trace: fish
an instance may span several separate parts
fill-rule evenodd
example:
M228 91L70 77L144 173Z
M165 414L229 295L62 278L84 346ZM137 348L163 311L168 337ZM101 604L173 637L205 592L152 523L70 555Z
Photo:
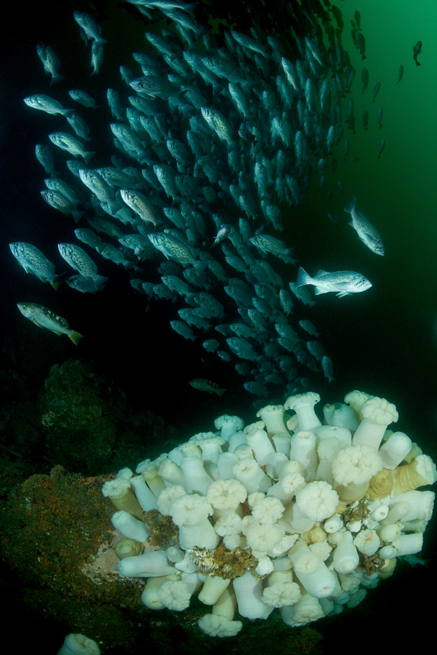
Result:
M90 94L85 91L78 89L73 89L68 92L69 96L75 101L79 103L86 108L91 108L96 109L97 107L96 103L94 99Z
M340 43L343 15L326 1L315 32L311 2L304 13L297 2L290 5L291 24L303 24L291 49L280 29L269 29L275 6L264 14L266 23L243 33L221 26L219 36L194 14L195 5L173 0L133 0L135 15L154 27L146 35L148 52L134 52L132 67L115 65L116 76L104 86L95 75L90 95L80 89L91 89L86 78L71 77L69 98L82 106L76 110L64 110L65 96L52 94L42 121L53 121L51 142L69 154L65 176L55 170L53 148L39 146L37 152L46 172L49 199L58 210L81 219L80 227L73 226L77 239L95 250L79 250L77 245L60 243L59 251L75 272L65 283L80 293L96 293L108 279L99 275L99 258L112 260L104 268L129 277L128 285L149 308L151 302L177 302L171 329L194 342L209 364L228 362L244 377L247 392L257 391L292 392L308 385L307 369L321 375L321 350L307 343L301 324L309 307L316 304L306 286L298 287L286 279L292 257L292 209L303 204L315 177L329 198L344 187L335 174L336 160L331 156L336 144L344 143L346 157L352 143L345 139L342 110L347 114L347 126L355 131L354 102L348 102L355 75L350 56ZM74 18L87 42L86 58L91 51L96 72L103 46L100 26L93 17L77 12ZM365 58L365 44L357 15L353 23L355 44ZM65 112L72 132L55 132L63 118L47 118ZM92 168L88 137L98 153L98 167ZM97 98L104 98L105 110L95 114ZM111 67L117 50L115 42L112 47ZM327 170L330 156L333 174ZM362 72L363 87L368 84ZM318 362L309 350L317 352Z
M73 114L74 110L70 109L64 109L60 102L44 94L34 94L34 95L26 97L23 100L26 105L34 109L40 110L53 115L60 114L65 116L69 116Z
M284 242L268 234L258 234L249 239L251 243L263 253L270 253L281 259L285 262L294 264L296 260L293 259L293 248L287 248Z
M115 198L111 187L101 175L96 170L79 169L79 176L84 185L89 188L96 197L102 202L111 202Z
M382 123L383 117L383 109L380 107L378 107L377 112L377 120L379 128L379 129L383 127Z
M83 293L95 293L103 288L106 283L107 279L103 279L103 276L101 276L102 279L98 281L94 281L93 279L78 274L70 277L66 279L66 284L72 288Z
M59 72L60 65L60 61L58 56L53 47L49 45L40 42L37 46L37 53L40 59L43 64L44 70L47 74L51 75L51 85L58 82L64 78Z
M360 239L371 251L380 256L384 256L385 252L383 243L381 238L375 227L367 219L362 212L356 210L356 198L352 197L345 209L343 210L351 215L351 220L350 224L356 231Z
M84 212L76 210L76 205L77 201L73 201L62 193L55 190L40 191L42 197L47 204L61 212L66 216L71 215L77 224Z
M159 225L159 220L156 214L155 208L153 206L144 195L137 191L129 189L123 189L119 191L124 202L146 223L150 223L155 226Z
M49 134L49 138L52 142L55 145L61 149L66 151L74 156L81 155L87 164L96 153L93 151L86 151L82 143L70 134L63 132L57 132Z
M327 379L329 384L330 383L334 381L336 380L333 376L333 364L332 360L329 356L325 355L324 355L322 359L322 368L324 375Z
M402 65L400 65L399 70L398 79L397 83L398 83L403 79L404 71L404 66Z
M80 247L74 244L64 243L59 243L58 248L59 252L63 259L82 276L90 278L99 283L107 280L108 278L99 275L97 266L88 254Z
M17 306L22 315L30 320L39 327L48 329L59 336L63 334L67 335L75 345L78 345L79 341L84 336L70 328L66 319L58 315L49 309L39 304L19 302Z
M200 378L201 379L193 379L188 382L194 388L201 391L205 391L209 393L216 393L220 398L228 389L222 388L216 383L209 380Z
M309 276L307 272L300 266L298 273L298 277L296 283L297 288L306 285L313 285L315 288L315 294L317 295L331 292L335 292L338 297L343 297L350 294L363 292L372 286L371 282L361 274L353 271L339 271L331 273L321 270L313 277Z
M373 92L373 98L371 102L375 102L375 100L379 92L381 87L381 83L379 82L377 82L374 87Z
M148 237L155 248L161 251L167 259L171 259L183 265L184 266L196 264L196 260L190 247L180 239L176 238L170 234L160 233L149 233Z
M422 49L422 42L419 40L413 48L413 57L416 64L416 66L417 66L421 65L417 58L420 53L421 53Z
M80 27L87 40L92 40L100 44L107 43L107 40L101 37L101 27L94 18L85 12L75 11L73 13L73 17L76 22Z
M385 139L382 139L379 145L379 151L378 158L379 160L385 147Z
M56 279L59 277L55 272L55 265L47 259L41 251L30 243L22 242L16 242L8 244L13 255L17 260L26 272L34 274L37 278L43 282L49 282L55 290L59 287L60 281Z

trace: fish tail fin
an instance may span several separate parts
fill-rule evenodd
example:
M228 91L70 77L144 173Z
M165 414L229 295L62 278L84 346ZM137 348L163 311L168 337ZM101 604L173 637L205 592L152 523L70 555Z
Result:
M218 396L220 397L224 396L222 395L228 390L226 389L218 389L217 392Z
M61 281L59 280L55 280L57 281L53 281L51 284L55 291L56 290L57 290L61 284Z
M69 336L69 337L74 344L77 345L78 345L80 339L83 338L83 335L73 330Z
M83 157L86 163L88 164L92 157L96 154L95 151L88 151L84 153Z
M72 211L71 214L76 224L80 221L81 218L84 214L84 212L80 211Z
M302 267L299 267L298 275L297 280L295 286L296 288L302 286L309 284L311 284L312 279Z
M356 203L356 198L354 197L352 197L344 209L344 211L351 214L354 209L355 209Z
M63 75L59 74L53 74L51 78L50 85L51 86L64 79L66 78Z

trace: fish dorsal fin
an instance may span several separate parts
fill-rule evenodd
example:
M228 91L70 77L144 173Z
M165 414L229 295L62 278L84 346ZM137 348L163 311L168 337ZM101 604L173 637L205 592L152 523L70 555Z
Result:
M313 277L315 278L319 278L330 274L322 269L318 271L318 273Z

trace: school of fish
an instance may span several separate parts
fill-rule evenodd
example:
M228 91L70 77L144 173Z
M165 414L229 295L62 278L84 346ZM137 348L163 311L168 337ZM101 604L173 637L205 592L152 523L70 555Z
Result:
M253 27L245 32L225 27L218 36L196 18L196 2L129 0L151 23L145 35L145 52L133 52L131 67L121 65L119 79L105 93L108 106L99 108L102 90L97 87L95 97L82 89L69 89L58 56L50 45L40 44L37 50L51 83L43 93L24 98L28 107L54 116L47 144L36 144L36 156L45 170L43 201L77 224L68 243L59 243L59 253L75 274L65 279L46 255L27 242L10 243L11 252L24 269L57 288L62 280L80 293L96 293L112 282L98 272L100 256L120 266L134 291L144 295L147 303L160 298L174 303L173 330L187 340L201 340L205 357L230 362L244 379L245 390L259 396L296 392L311 385L309 375L321 373L333 381L333 364L318 339L319 333L305 313L315 302L304 285L313 285L317 294L334 291L339 297L368 289L372 284L359 273L347 271L319 271L313 278L297 265L297 255L281 236L291 231L288 218L293 208L301 205L315 175L324 189L327 163L334 147L343 137L342 99L348 96L356 73L341 43L342 20L339 10L325 1L313 16L310 10L294 18L294 40ZM89 50L92 73L96 77L104 61L106 42L99 24L87 13L73 12ZM84 117L89 110L104 114L114 151L106 166L93 167L92 162L99 148ZM80 337L52 310L30 303L18 303L19 310L38 325L68 336L77 344ZM384 255L382 240L373 225L355 207L355 197L345 208L360 239L377 255ZM357 15L354 26L355 43L365 59L365 42ZM217 392L218 384L194 379L193 387ZM347 124L355 132L353 98L349 99ZM162 18L170 19L172 30L162 26ZM363 93L369 77L363 68ZM349 141L344 139L345 158L349 151ZM299 23L305 32L296 31Z

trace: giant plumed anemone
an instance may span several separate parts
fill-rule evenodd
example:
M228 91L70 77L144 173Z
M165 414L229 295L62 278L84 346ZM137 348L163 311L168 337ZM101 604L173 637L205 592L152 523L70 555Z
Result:
M243 421L226 415L215 421L216 432L201 433L167 454L141 465L137 477L124 468L113 481L105 483L104 492L117 508L112 520L122 547L114 549L120 559L118 569L120 576L147 579L140 599L147 608L183 612L189 607L194 595L205 607L205 615L198 620L198 626L206 635L224 637L236 635L243 627L244 619L267 619L277 609L287 626L299 626L356 606L374 586L394 572L399 557L420 552L434 502L435 492L419 489L437 481L436 465L403 433L394 433L380 445L385 427L399 416L391 402L354 392L358 422L356 430L329 424L322 425L314 410L317 393L288 397L284 406L268 406L257 413L261 420L244 428ZM297 421L285 420L284 409L296 411ZM238 446L231 450L235 430L239 433ZM365 434L370 435L369 443L357 443ZM168 522L156 523L157 512ZM120 510L120 497L130 501ZM325 422L334 412L324 411ZM138 516L138 505L143 509L142 521ZM151 495L154 509L149 510Z

